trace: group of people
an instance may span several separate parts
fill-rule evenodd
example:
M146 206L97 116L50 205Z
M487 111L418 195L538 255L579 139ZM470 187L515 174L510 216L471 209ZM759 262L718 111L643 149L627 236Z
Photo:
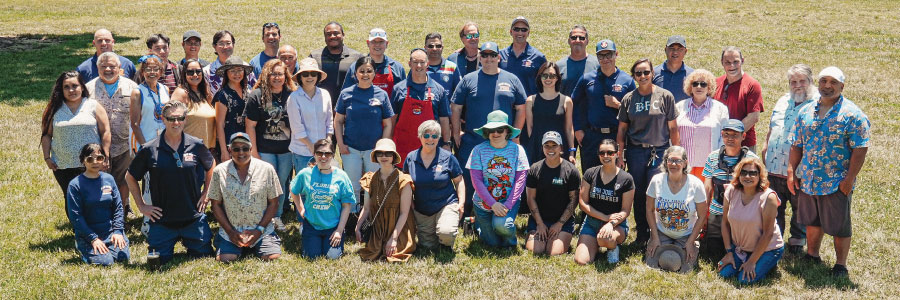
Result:
M775 103L764 145L758 153L755 126L764 107L760 84L742 70L744 59L741 49L726 46L720 56L724 76L686 66L687 42L683 36L670 36L664 46L666 61L656 66L648 58L635 61L627 72L617 68L618 45L606 38L595 44L595 55L587 54L588 31L578 24L568 32L569 55L554 63L528 42L530 22L519 16L510 23L511 45L502 49L494 42L481 42L478 25L466 22L458 33L464 46L444 58L442 35L431 32L409 55L408 69L386 55L388 32L377 27L369 32L366 55L345 46L343 26L333 21L324 27L325 47L298 61L296 48L280 44L281 30L277 22L262 25L263 50L248 63L233 55L236 39L228 30L213 35L216 59L210 63L197 57L203 38L194 30L183 33L184 58L178 64L168 59L170 38L158 33L147 38L148 54L138 59L138 67L113 51L114 40L109 30L99 29L94 35L95 55L57 80L41 122L43 155L63 191L79 250L86 262L105 264L128 259L128 239L123 235L129 195L145 218L143 229L149 248L168 261L179 238L192 256L214 255L225 263L250 252L268 261L281 255L282 212L296 210L302 231L302 254L308 257L340 258L347 233L366 245L358 254L365 260L407 261L417 247L452 249L463 216L472 216L481 242L493 247L518 247L515 220L524 197L528 216L526 250L553 255L568 253L576 226L576 206L584 215L573 256L578 264L592 263L602 247L609 263L619 262L619 247L632 230L650 266L682 272L692 269L700 256L717 262L720 275L751 283L760 280L777 264L785 249L799 255L807 244L804 259L821 263L819 249L824 233L834 236L837 258L832 273L845 277L851 235L850 198L868 146L870 124L864 112L842 95L845 78L840 68L826 67L815 78L810 67L799 63L786 71L790 90ZM219 227L214 244L205 212L208 202ZM790 239L784 244L786 203L791 202ZM633 214L635 227L625 221Z

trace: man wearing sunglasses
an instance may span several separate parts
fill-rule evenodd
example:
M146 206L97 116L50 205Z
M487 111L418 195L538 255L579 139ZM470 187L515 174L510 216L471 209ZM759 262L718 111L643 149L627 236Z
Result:
M477 25L473 22L466 22L461 28L459 32L459 38L464 47L455 51L448 56L447 60L454 62L458 66L461 76L464 76L480 68L480 63L478 59L480 34Z
M717 90L713 98L722 102L727 106L730 118L741 120L747 129L746 136L742 144L755 152L756 148L756 136L755 125L759 119L759 115L764 109L760 82L743 72L742 67L744 60L740 49L730 45L722 50L721 61L725 74L716 79Z
M586 74L596 70L599 66L599 62L595 56L588 55L586 51L586 46L589 42L588 32L583 25L576 25L570 30L567 42L570 48L570 55L556 62L560 71L560 76L562 81L560 93L570 96L578 80Z
M688 51L686 47L686 42L684 37L680 35L676 35L668 38L665 49L666 61L654 68L654 73L653 84L661 87L671 92L677 103L690 97L684 92L683 84L686 77L693 72L694 69L686 65L683 61L685 55Z
M727 253L722 239L721 230L725 184L729 184L733 180L734 167L743 159L747 157L759 158L750 148L740 146L746 135L744 124L739 119L728 119L723 125L721 132L723 146L719 149L712 151L707 157L702 175L705 179L704 184L709 204L709 216L701 239L700 256L715 262Z
M332 109L336 105L338 97L349 69L362 55L361 53L344 45L344 30L340 23L332 21L327 24L323 30L326 46L320 50L313 50L308 56L315 59L317 64L326 74L325 78L318 86L328 91L331 97Z
M585 75L576 83L571 96L574 102L573 123L576 139L581 146L581 165L583 171L601 164L597 152L601 141L605 139L616 139L617 132L619 123L617 117L621 99L628 93L636 88L635 82L631 76L617 68L615 64L618 53L615 42L607 39L597 43L595 51L600 67Z
M440 84L450 96L463 76L462 75L456 64L452 61L443 58L442 55L443 48L442 37L439 33L429 33L425 39L425 51L427 55L428 63L427 69L429 78L430 77Z
M162 109L164 129L159 138L154 139L143 145L130 165L126 177L130 192L140 212L145 216L148 251L160 253L160 262L164 264L173 258L175 242L180 239L188 254L195 257L213 255L213 250L210 244L212 234L204 212L206 207L208 187L215 164L213 157L201 139L183 133L185 116L187 109L184 103L177 101L170 101ZM150 176L149 183L152 203L146 203L138 183L148 171ZM200 189L205 186L205 190Z
M460 162L468 161L470 154L475 146L485 141L484 137L474 131L487 123L488 114L495 110L499 110L509 115L514 115L513 126L520 129L525 125L525 101L526 97L523 85L515 75L499 68L500 59L498 45L493 42L486 42L481 46L479 56L482 67L480 71L471 73L465 76L456 89L451 100L452 111L451 116L451 132L454 142L458 145L457 158ZM466 207L465 212L470 213L472 195L474 191L468 171L463 173L466 184ZM464 132L462 127L461 116L463 109L467 111ZM519 138L513 138L512 142L519 143Z
M198 60L202 67L206 67L210 63L203 59L199 58L200 49L202 45L202 41L200 33L194 30L189 30L184 33L182 38L182 42L181 44L184 50L185 56L179 63L182 67L188 59L193 59Z
M248 133L238 132L231 136L228 148L232 159L214 167L208 196L212 203L212 211L220 226L215 242L217 250L217 260L226 263L236 260L246 252L251 252L263 260L274 260L281 256L281 240L276 233L272 220L276 213L282 189L276 172L273 166L251 156L252 145Z
M277 53L280 46L281 34L279 24L272 22L263 24L262 33L262 41L264 44L264 50L250 60L249 64L253 67L253 75L258 78L265 63L271 59L277 58Z
M535 79L537 75L537 71L547 60L544 54L529 44L527 40L530 32L530 26L528 20L522 16L517 16L512 23L509 32L513 39L512 44L500 51L500 68L514 74L524 86L526 96L535 94L537 89Z

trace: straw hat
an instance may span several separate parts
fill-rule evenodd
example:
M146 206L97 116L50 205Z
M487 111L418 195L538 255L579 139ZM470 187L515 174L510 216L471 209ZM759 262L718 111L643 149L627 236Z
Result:
M320 73L319 83L323 81L327 78L327 73L323 72L319 67L315 59L309 57L302 59L299 63L299 67L293 76L295 81L300 82L300 73L305 72L312 71Z
M683 273L689 272L693 269L693 265L687 261L687 256L684 249L674 244L665 244L657 247L653 256L647 258L646 264L652 268L660 269L668 271Z
M396 165L400 163L400 156L396 149L396 146L393 140L389 139L381 139L377 141L377 142L375 147L370 154L370 158L372 162L378 163L374 153L381 151L382 152L391 152L394 158L392 164Z
M479 128L474 130L475 133L484 136L483 131L485 129L494 129L502 127L508 127L511 133L508 137L508 139L515 138L520 134L521 130L513 127L509 123L508 115L502 111L496 110L488 114L487 121L485 125Z
M228 75L226 73L229 69L237 67L242 67L244 70L245 76L249 74L252 70L252 67L247 63L242 60L238 57L232 56L226 60L224 64L217 69L215 73L218 77L223 78Z

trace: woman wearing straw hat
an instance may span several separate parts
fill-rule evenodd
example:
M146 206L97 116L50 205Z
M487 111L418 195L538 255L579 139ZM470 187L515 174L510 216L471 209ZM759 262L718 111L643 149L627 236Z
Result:
M322 139L330 139L334 132L331 96L327 90L316 86L327 78L327 74L318 68L315 58L304 58L299 63L299 67L293 76L295 81L300 83L300 88L293 92L288 99L287 108L291 132L291 140L289 149L293 155L293 167L298 172L305 167L313 155L313 142Z
M718 262L717 267L720 276L727 278L737 276L740 283L749 284L761 280L776 266L784 251L784 244L780 229L776 222L777 209L780 204L777 195L769 186L766 169L761 160L755 157L747 157L736 165L731 184L726 185L722 221L722 237L728 253Z
M243 132L245 129L243 117L245 106L245 97L248 96L248 83L247 74L252 70L251 66L236 56L232 56L227 59L224 64L216 70L216 75L222 79L222 86L216 93L213 100L216 112L216 116L217 138L219 142L219 149L227 149L227 139L233 134L237 132ZM229 160L230 156L227 151L221 151L221 161Z
M479 230L479 236L483 242L491 246L510 247L517 246L515 219L519 207L520 197L525 186L526 174L529 167L525 151L520 145L509 141L518 136L521 130L510 125L507 114L500 110L496 110L487 115L487 124L473 131L488 140L475 146L470 155L466 167L470 172L475 192L473 199L475 219Z
M369 172L362 176L360 183L361 187L369 192L371 201L365 202L359 217L362 221L357 223L355 230L357 241L365 241L365 247L358 252L363 261L371 261L385 259L389 262L406 262L416 249L415 236L416 223L411 214L412 206L412 178L395 167L401 161L393 140L389 139L379 139L370 156L371 161L378 163L381 168L376 172ZM371 224L371 232L367 238L363 236L363 227Z

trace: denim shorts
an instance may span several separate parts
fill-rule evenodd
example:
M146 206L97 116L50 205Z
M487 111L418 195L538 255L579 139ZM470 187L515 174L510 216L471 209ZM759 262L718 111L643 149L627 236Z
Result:
M574 217L570 217L563 225L560 232L566 232L572 234L574 233ZM536 231L536 222L532 215L530 216L528 222L526 232L530 234L531 232ZM548 228L554 224L548 224L545 222Z
M580 235L588 235L596 238L600 230L607 222L600 220L590 216L586 216L584 221L580 230ZM623 229L624 236L627 237L629 230L627 219L617 226Z

